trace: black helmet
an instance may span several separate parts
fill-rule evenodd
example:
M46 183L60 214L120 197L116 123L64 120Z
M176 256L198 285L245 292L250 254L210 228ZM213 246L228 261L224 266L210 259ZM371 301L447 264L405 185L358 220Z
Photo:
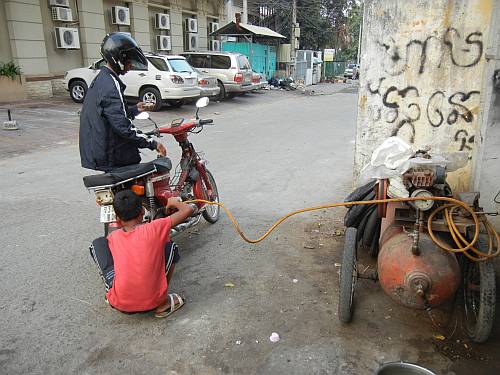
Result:
M101 54L106 61L110 64L114 71L118 74L125 74L124 68L127 62L138 64L147 65L147 61L142 51L133 38L123 33L118 32L116 33L111 33L106 35L101 45Z

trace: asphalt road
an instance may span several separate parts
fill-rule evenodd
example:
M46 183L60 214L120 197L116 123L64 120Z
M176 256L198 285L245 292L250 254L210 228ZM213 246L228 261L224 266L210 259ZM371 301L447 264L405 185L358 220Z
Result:
M88 172L80 168L77 143L78 107L65 98L39 103L27 102L13 106L21 128L18 132L3 132L0 136L0 206L2 212L0 230L0 374L221 374L372 374L380 363L401 359L419 363L441 374L498 374L500 369L496 351L498 339L485 346L465 350L459 330L443 346L433 335L452 333L433 327L426 313L402 308L391 302L374 282L358 281L354 322L349 326L341 326L336 318L338 273L342 244L342 210L306 214L287 221L260 245L245 244L237 235L224 215L217 224L202 224L176 238L182 250L170 290L187 295L187 305L167 319L159 320L147 314L123 315L104 303L104 289L88 251L89 241L103 233L93 196L84 189L81 178ZM274 220L294 209L342 200L351 189L357 98L355 87L344 85L316 86L317 95L273 91L251 94L223 103L213 103L201 111L203 117L213 117L216 125L189 139L204 153L218 184L221 200L231 209L246 233L253 237L262 234ZM178 110L166 109L151 116L161 124L194 113L192 105ZM180 153L173 139L163 139L174 162ZM274 344L268 339L276 331L282 339ZM361 257L361 262L370 265L371 260ZM451 361L454 349L459 358ZM143 158L155 157L148 151Z

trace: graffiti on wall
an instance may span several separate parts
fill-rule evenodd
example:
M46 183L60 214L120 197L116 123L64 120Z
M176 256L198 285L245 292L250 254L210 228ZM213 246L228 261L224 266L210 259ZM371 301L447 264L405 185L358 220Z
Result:
M392 128L391 135L398 135L413 143L418 131L426 131L447 126L453 127L451 141L456 143L456 150L471 151L474 140L474 128L473 123L477 115L480 95L480 90L448 90L437 87L430 88L426 80L429 76L432 85L439 85L439 82L445 82L445 86L461 87L460 74L452 80L440 80L435 78L444 73L445 66L450 71L463 72L468 69L473 69L481 60L484 48L481 32L475 31L464 35L454 28L449 28L440 33L434 33L422 39L412 39L403 43L395 41L392 36L376 43L380 48L383 73L376 79L368 80L366 89L368 95L372 97L367 110L369 119L374 122L384 122ZM407 82L404 86L400 82Z

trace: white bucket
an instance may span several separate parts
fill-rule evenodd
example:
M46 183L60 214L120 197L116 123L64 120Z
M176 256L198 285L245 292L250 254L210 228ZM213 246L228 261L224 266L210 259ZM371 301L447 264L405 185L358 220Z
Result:
M418 365L409 363L401 362L393 362L382 365L377 371L375 375L436 375L435 373Z

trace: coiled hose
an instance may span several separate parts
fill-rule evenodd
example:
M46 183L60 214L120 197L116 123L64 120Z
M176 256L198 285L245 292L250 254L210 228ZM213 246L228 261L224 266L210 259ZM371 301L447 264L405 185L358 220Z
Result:
M437 246L446 251L454 253L462 253L470 259L474 261L485 261L500 254L500 236L489 222L483 216L482 221L487 231L489 239L489 246L487 254L473 247L480 235L480 221L473 209L463 202L454 198L446 197L409 197L407 198L395 198L379 199L364 201L343 202L311 207L293 211L282 217L278 220L261 236L256 239L249 239L241 229L238 223L230 211L225 207L223 203L197 199L188 201L185 203L200 203L216 205L222 208L228 216L237 232L242 239L247 242L253 244L259 243L269 236L272 231L290 217L301 213L338 207L349 207L355 205L366 205L388 203L409 202L421 200L429 200L447 202L447 204L437 208L430 214L427 223L427 228L430 236ZM432 222L437 213L444 210L444 216L450 231L452 237L458 247L452 248L443 243L437 238L432 229ZM459 231L453 219L454 212L461 207L466 210L471 216L474 223L474 235L471 241L468 241Z

